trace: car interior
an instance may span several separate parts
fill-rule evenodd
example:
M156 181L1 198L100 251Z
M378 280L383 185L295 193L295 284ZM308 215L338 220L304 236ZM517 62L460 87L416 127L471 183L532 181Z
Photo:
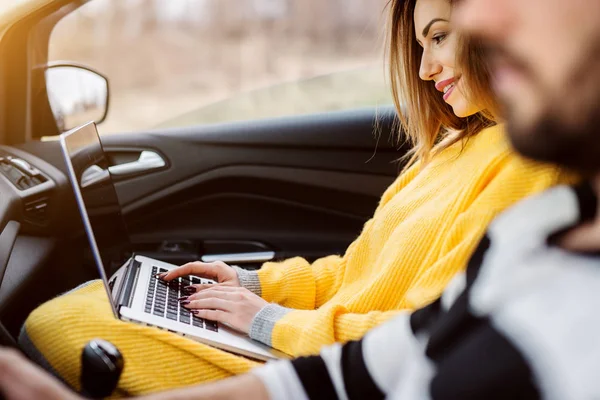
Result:
M111 170L135 252L176 264L199 260L221 260L247 268L259 268L262 262L298 256L313 260L326 255L343 253L372 214L383 191L394 180L402 166L400 160L407 148L396 141L394 108L388 106L280 118L127 132L102 137L103 145L111 161ZM29 313L38 305L87 281L98 278L66 171L58 141L42 139L59 135L64 128L53 113L47 90L50 67L47 57L47 44L53 27L61 18L81 5L82 1L63 0L42 3L37 8L19 9L0 28L0 278L0 298L1 344L12 344ZM107 84L106 109L110 98Z

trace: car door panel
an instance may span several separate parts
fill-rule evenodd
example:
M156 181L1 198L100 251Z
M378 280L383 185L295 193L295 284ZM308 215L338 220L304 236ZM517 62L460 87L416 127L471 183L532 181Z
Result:
M181 261L188 255L184 252L181 257L168 252L155 252L167 241L191 241L199 256L216 252L204 243L215 239L230 244L231 248L223 247L222 252L235 252L234 243L257 242L261 248L274 251L277 259L299 255L312 259L329 254L340 254L358 234L364 223L373 212L382 193L397 175L399 154L391 139L392 113L386 108L385 118L377 115L375 109L247 123L241 123L155 132L128 137L117 135L104 137L105 149L124 148L131 139L138 147L159 149L172 166L164 171L118 181L116 185L127 216L133 241L138 247L160 258ZM378 148L374 127L374 121L379 121L381 129Z

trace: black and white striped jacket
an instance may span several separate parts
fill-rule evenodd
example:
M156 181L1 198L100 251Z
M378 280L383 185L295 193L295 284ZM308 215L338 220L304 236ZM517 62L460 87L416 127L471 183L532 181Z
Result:
M269 364L255 372L263 381L273 399L299 400L310 399L511 399L538 398L564 400L600 399L600 254L572 254L551 244L553 236L595 217L598 201L588 184L575 188L561 186L526 200L499 216L491 225L464 273L455 278L438 301L411 314L403 315L373 330L361 341L325 348L319 356Z

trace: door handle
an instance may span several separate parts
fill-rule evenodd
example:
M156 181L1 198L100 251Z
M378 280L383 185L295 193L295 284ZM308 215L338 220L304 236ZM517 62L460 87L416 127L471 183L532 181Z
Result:
M225 254L217 254L205 255L201 257L201 261L208 263L217 261L221 261L227 263L262 263L270 261L275 258L275 252L271 251L264 252L239 253Z
M140 153L138 160L131 162L110 166L109 169L110 173L115 176L123 176L135 174L142 172L146 172L162 168L166 166L166 162L161 155L153 151L145 150Z

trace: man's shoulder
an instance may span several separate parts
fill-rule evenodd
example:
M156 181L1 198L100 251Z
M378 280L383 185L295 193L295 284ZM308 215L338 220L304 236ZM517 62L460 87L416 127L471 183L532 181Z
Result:
M578 217L579 213L577 196L573 187L565 185L560 185L526 198L499 214L490 225L488 229L488 234L493 241L499 241L504 243L506 239L514 238L516 242L533 237L545 240L546 236L551 232L558 229L562 226L574 223Z
M481 263L478 275L468 290L469 308L477 317L483 317L522 354L540 387L541 392L559 394L554 398L589 398L569 395L576 393L583 394L587 389L600 390L600 384L593 374L600 370L600 348L596 345L600 332L600 295L600 255L569 252L549 243L548 236L562 229L567 229L578 224L580 220L581 195L579 188L557 187L522 202L505 213L489 228L490 246Z

